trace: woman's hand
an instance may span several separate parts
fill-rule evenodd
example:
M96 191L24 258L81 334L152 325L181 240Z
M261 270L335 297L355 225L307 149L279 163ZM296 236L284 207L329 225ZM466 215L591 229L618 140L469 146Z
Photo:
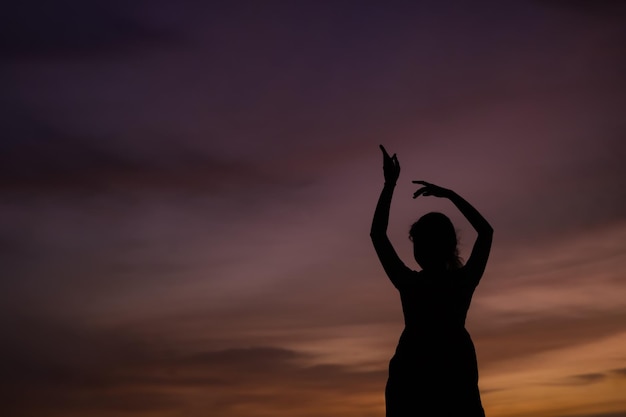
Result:
M451 190L443 188L425 181L411 181L414 183L423 185L423 187L419 189L414 193L413 197L414 199L421 195L428 196L433 196L437 197L450 198L453 193Z
M400 166L397 157L395 153L390 157L384 147L380 144L380 148L383 153L383 167L385 182L387 184L395 185L399 176L400 172Z

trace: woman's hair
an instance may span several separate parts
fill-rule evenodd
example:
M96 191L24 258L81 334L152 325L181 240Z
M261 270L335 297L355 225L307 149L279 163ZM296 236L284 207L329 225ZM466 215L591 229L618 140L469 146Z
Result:
M445 263L446 269L457 269L462 267L462 261L459 255L457 245L457 237L455 229L450 219L444 214L437 212L430 212L418 219L411 227L409 233L409 238L414 244L414 251L416 260L423 268L425 264L438 264Z

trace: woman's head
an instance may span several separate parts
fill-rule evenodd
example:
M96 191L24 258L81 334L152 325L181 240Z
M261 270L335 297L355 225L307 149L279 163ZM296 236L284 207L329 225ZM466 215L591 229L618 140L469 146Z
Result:
M458 255L456 230L448 217L441 213L436 212L432 212L423 216L412 225L409 232L409 237L414 245L414 256L417 262L424 270L439 269L456 269L462 266L461 261Z

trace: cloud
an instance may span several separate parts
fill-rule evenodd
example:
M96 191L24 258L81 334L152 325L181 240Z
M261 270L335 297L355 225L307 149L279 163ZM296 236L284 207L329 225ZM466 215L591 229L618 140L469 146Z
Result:
M618 334L622 331L622 326L626 313L621 314L599 314L595 316L561 318L539 317L531 320L510 324L504 327L481 328L473 324L470 328L477 350L481 367L497 369L502 362L517 361L543 353L580 346Z
M244 185L251 188L253 193L261 186L270 184L274 187L303 185L298 179L283 176L268 167L212 155L209 151L196 150L174 140L126 143L103 137L84 137L33 116L25 111L20 112L7 106L2 117L5 122L3 126L6 138L0 146L0 188L7 192L40 194L71 192L86 195L116 191L142 192L175 190L200 193L221 192L233 186L240 187Z
M572 376L565 379L560 384L567 385L584 385L596 383L604 380L607 376L603 373L589 373L585 374L581 374Z
M0 348L4 359L0 382L9 401L3 401L3 408L13 415L80 415L122 411L141 411L149 415L173 408L198 409L193 415L218 415L244 409L242 416L262 416L257 410L274 411L281 416L299 409L306 403L314 407L332 407L335 400L342 398L353 407L370 395L380 398L386 375L385 371L360 371L347 366L327 364L309 365L310 355L279 347L257 347L203 351L186 350L180 347L118 329L86 328L21 317L2 325L14 336Z

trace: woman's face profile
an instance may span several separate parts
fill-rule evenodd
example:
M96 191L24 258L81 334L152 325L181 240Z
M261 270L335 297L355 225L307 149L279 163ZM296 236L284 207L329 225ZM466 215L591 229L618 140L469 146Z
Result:
M457 243L456 234L454 227L448 218L444 215L440 213L430 213L423 216L411 227L410 234L410 239L413 243L414 258L421 268L425 270L438 270L445 269L457 259L456 252Z
M444 248L438 242L425 238L413 240L413 247L414 257L419 266L424 270L445 269L446 265L446 261L450 256Z

